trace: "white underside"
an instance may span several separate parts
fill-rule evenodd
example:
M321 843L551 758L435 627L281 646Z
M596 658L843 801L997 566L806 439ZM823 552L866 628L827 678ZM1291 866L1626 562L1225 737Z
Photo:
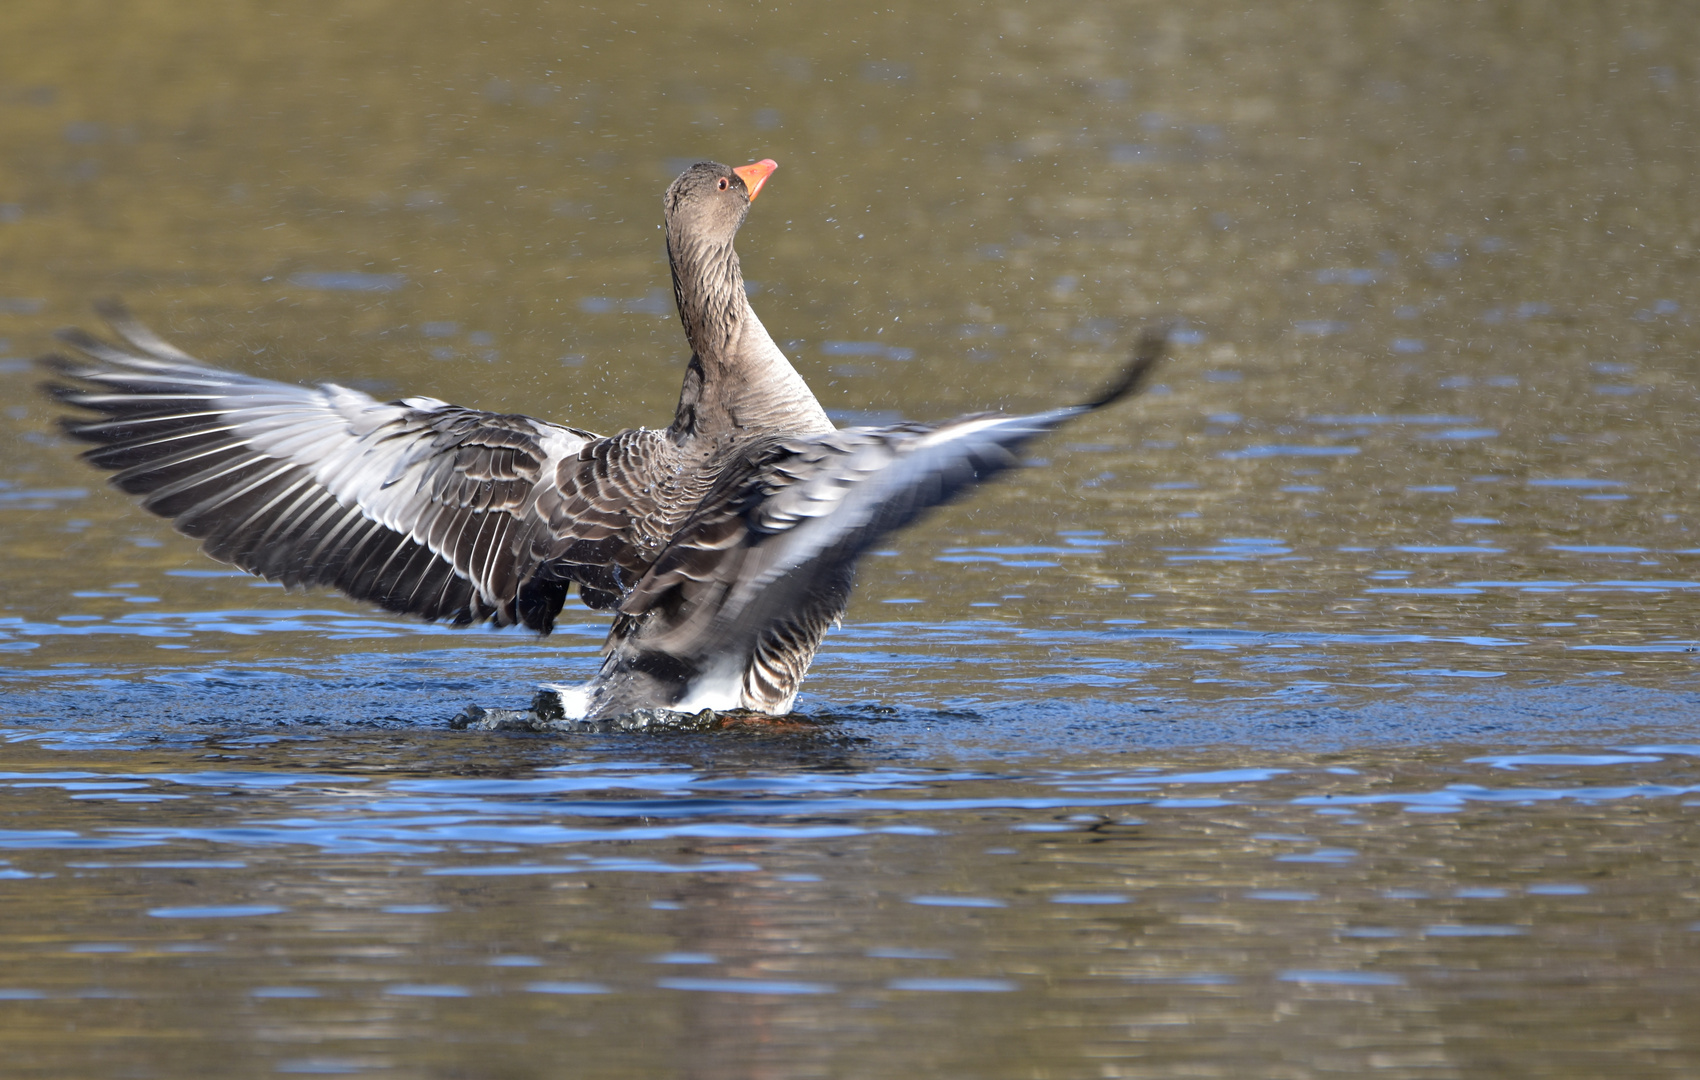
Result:
M722 711L743 708L743 681L748 662L748 656L735 653L712 658L706 668L692 680L682 698L669 708L679 712L694 713L707 709Z
M556 692L560 699L565 719L581 719L588 710L590 693L589 684L574 686L559 684L541 684L542 688Z
M743 682L741 666L725 665L733 670L722 672L709 671L692 682L684 697L670 708L678 712L696 713L706 709L726 711L743 707L742 694Z
M728 663L728 672L711 671L694 680L684 697L676 703L666 707L673 711L688 713L696 713L706 709L725 711L742 708L742 669ZM559 695L564 716L568 719L581 719L589 712L594 684L587 683L578 685L552 684L541 684L542 688L554 691Z

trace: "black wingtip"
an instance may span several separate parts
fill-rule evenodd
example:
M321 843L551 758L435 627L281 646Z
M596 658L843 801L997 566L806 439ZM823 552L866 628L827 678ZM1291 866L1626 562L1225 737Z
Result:
M1146 378L1162 359L1174 326L1170 323L1160 323L1143 329L1135 344L1131 358L1116 380L1095 398L1083 403L1086 408L1095 409L1110 405L1139 391Z
M80 327L71 326L61 328L53 332L54 338L79 352L87 354L104 346L102 342L92 334ZM42 362L47 362L45 357Z
M98 315L128 344L153 359L202 366L201 362L163 339L136 318L118 297L110 296L97 299L92 303Z
M118 297L109 296L95 299L92 304L96 312L127 348L145 359L200 366L201 362L162 339L137 319ZM113 346L81 328L73 326L61 328L53 333L55 338L80 353L99 358L102 352L112 352Z
M96 299L91 303L95 311L105 323L122 334L124 326L136 324L136 320L121 300L113 295ZM101 345L100 340L79 326L65 326L54 331L53 336L58 340L80 351L86 351L89 344Z
M118 296L104 296L92 300L92 306L102 320L115 327L120 323L133 322L134 317L124 302Z
M37 383L38 390L61 404L72 405L78 405L76 398L87 391L81 388L48 378ZM73 373L65 372L59 372L70 377Z

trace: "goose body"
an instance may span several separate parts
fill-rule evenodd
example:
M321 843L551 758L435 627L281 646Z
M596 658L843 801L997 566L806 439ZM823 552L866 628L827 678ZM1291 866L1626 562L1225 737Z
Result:
M65 380L49 386L60 399L99 415L63 421L71 436L97 444L83 456L216 558L286 586L325 586L393 611L464 625L484 621L549 633L572 587L586 605L615 615L596 678L559 694L566 714L596 721L644 709L788 712L822 637L846 610L856 559L880 538L977 482L1015 464L1018 448L1038 435L1133 392L1162 351L1162 334L1147 333L1116 385L1091 402L1026 416L979 413L940 424L837 429L749 307L732 238L774 165L766 161L736 169L706 162L689 168L668 189L664 206L675 296L692 353L673 422L664 429L631 428L608 437L520 415L479 411L420 396L384 403L333 382L307 388L207 366L160 339L114 303L100 307L119 343L69 329L59 336L76 354L42 361Z

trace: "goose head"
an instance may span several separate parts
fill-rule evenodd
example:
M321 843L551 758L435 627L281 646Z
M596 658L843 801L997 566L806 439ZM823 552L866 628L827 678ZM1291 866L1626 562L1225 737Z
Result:
M739 261L732 241L748 212L749 206L777 165L769 158L737 169L713 162L698 163L685 170L669 187L664 198L667 248L677 308L687 337L696 355L708 364L740 363L735 344L742 336L743 324L750 315Z
M747 214L749 206L778 165L772 159L765 159L736 169L716 162L700 162L689 167L672 182L664 196L664 212L670 248L680 239L709 247L728 246Z

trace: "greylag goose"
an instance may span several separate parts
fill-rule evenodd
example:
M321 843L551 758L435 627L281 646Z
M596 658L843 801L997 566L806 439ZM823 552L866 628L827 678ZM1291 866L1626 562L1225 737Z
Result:
M113 301L98 306L121 344L69 328L58 336L80 356L42 359L65 380L48 385L58 399L100 415L64 419L66 432L96 446L82 455L218 560L287 586L327 586L389 610L462 625L485 621L549 633L573 585L587 606L614 613L598 674L585 686L549 688L555 716L594 722L645 710L788 712L822 637L847 609L855 561L881 537L1014 463L1023 443L1133 392L1161 355L1165 335L1147 331L1115 384L1089 402L1030 415L976 414L936 424L836 429L749 306L732 240L775 163L765 161L735 169L711 162L693 165L668 187L663 208L676 303L692 351L673 422L665 429L632 428L608 437L520 415L483 412L420 396L384 403L333 382L307 388L207 366L159 338Z

